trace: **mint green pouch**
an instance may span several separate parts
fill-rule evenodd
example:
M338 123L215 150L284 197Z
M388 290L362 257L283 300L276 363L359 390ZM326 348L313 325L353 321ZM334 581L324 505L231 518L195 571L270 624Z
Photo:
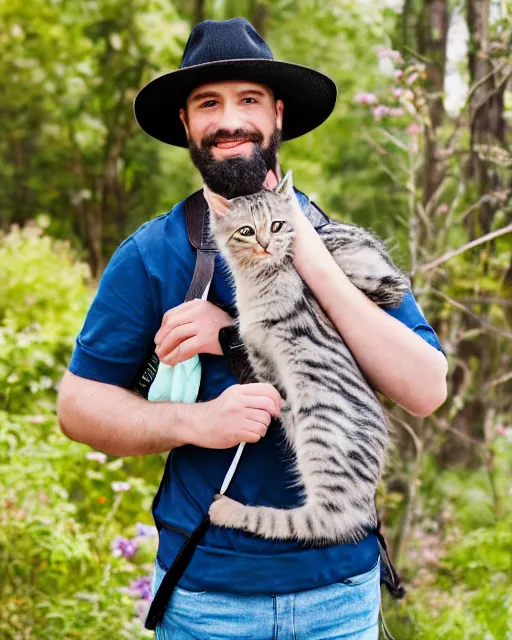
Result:
M162 402L195 403L198 395L201 377L201 366L199 357L197 355L187 360L182 362L173 367L160 362L156 376L149 390L148 396L148 400L154 402Z
M173 367L160 362L158 368L156 376L151 385L148 394L148 400L154 402L196 403L201 379L201 366L199 356L196 355L191 358L178 364ZM210 279L201 297L202 300L206 300L211 283Z

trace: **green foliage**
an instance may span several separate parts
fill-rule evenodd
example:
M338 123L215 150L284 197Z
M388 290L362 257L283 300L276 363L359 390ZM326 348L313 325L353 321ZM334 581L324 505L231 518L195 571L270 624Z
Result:
M138 547L134 558L113 557L111 545L116 535L135 537L135 522L146 521L162 467L161 457L146 457L143 467L124 459L112 459L104 464L85 458L89 448L65 438L58 427L55 408L57 384L69 361L73 344L91 297L83 279L89 270L74 259L68 244L43 235L40 227L31 225L21 230L15 228L0 239L0 280L3 285L0 296L0 377L4 382L0 394L0 637L8 639L34 638L51 640L69 638L103 639L108 636L131 639L149 637L143 630L136 608L145 604L124 591L132 580L150 573L155 552L155 539L137 539ZM128 481L131 487L128 493L115 491L115 482Z
M69 354L90 300L84 285L85 265L74 262L68 243L55 241L49 236L42 236L42 228L33 224L20 229L16 227L9 233L0 238L0 279L2 286L0 293L0 378L8 383L0 388L0 408L14 413L35 411L47 405L48 389L52 389L67 366Z
M403 601L395 602L386 597L385 602L386 620L394 635L402 640L483 640L501 640L512 637L512 466L512 436L508 433L495 441L493 469L441 469L433 456L425 457L421 478L421 488L415 517L416 523L413 529L410 553L404 573L406 580L407 596ZM490 475L495 469L499 470L494 482L499 494L493 493Z

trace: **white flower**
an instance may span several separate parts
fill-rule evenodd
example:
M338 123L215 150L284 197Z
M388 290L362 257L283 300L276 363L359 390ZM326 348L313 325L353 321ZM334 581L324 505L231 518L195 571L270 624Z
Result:
M88 452L86 455L86 459L93 461L95 461L101 464L105 463L107 459L107 455L101 452L95 451L93 452Z
M111 483L112 490L117 493L122 492L126 492L130 490L131 488L131 484L127 482L119 481L115 481Z

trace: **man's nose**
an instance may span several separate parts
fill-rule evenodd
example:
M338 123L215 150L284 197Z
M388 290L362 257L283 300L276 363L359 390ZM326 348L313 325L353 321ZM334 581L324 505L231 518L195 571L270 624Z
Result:
M219 115L219 119L216 126L220 129L234 130L240 128L247 128L241 111L236 104L224 104L222 111Z

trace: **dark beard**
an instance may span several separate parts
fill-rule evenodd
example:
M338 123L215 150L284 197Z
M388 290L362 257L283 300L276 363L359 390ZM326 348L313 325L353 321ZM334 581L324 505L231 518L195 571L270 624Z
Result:
M192 161L202 175L204 181L210 190L228 199L251 194L261 191L267 174L270 169L276 171L277 157L277 152L281 142L281 130L276 128L273 132L267 147L262 146L263 136L256 132L248 132L241 129L232 132L222 129L211 135L203 138L201 147L189 140L189 150ZM214 159L211 148L214 144L224 138L232 138L241 137L249 139L254 145L253 153L249 156L241 156L219 160Z

